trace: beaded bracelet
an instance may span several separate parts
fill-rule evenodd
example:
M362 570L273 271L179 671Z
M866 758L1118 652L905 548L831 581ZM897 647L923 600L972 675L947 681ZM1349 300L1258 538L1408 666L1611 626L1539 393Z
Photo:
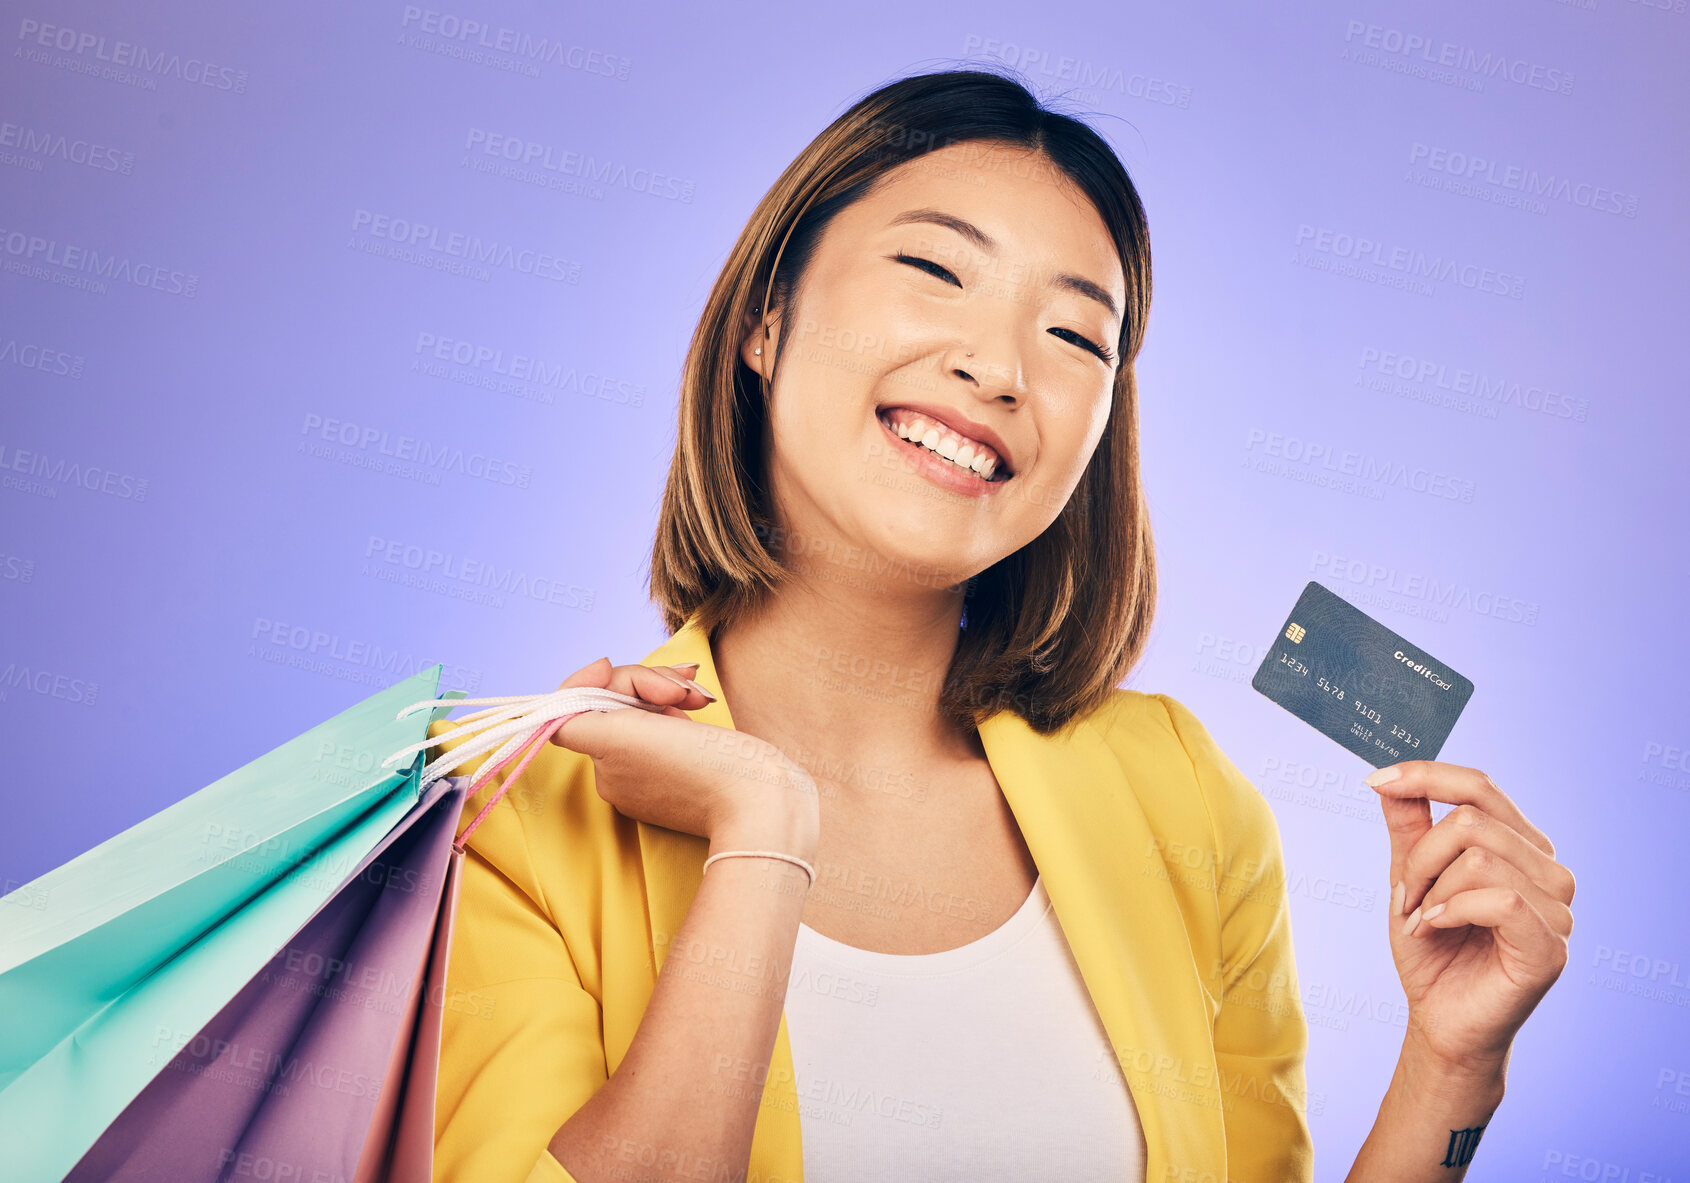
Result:
M812 888L815 880L815 869L810 863L796 856L775 851L739 850L737 851L725 851L709 856L705 861L703 870L707 871L711 863L720 858L739 856L760 856L781 859L798 865L806 871Z

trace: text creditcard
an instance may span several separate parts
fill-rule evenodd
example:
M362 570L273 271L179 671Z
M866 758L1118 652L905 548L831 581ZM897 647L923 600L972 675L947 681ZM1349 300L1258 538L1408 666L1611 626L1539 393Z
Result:
M1434 760L1473 692L1474 683L1315 581L1308 583L1253 678L1253 688L1376 767L1412 759Z

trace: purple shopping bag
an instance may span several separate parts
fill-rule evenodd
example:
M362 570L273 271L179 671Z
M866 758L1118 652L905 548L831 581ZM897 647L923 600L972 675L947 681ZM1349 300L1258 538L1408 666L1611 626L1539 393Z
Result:
M98 1139L66 1178L74 1183L261 1179L305 1183L354 1183L366 1179L428 1179L431 1169L435 1069L459 856L453 854L454 832L469 783L462 777L436 780L286 947L171 1059ZM327 873L306 863L297 874Z
M486 734L488 749L512 733L474 780L438 774L412 806L281 951L191 1039L159 1037L161 1045L181 1048L107 1128L66 1177L67 1183L227 1183L248 1178L277 1183L431 1183L434 1106L451 937L468 839L564 722L584 709L621 709L637 701L606 689L579 688L497 701L512 709L480 713L483 727L516 715L508 728ZM513 760L518 763L460 835L454 832L464 804ZM330 874L307 861L292 874ZM471 754L460 749L449 767Z

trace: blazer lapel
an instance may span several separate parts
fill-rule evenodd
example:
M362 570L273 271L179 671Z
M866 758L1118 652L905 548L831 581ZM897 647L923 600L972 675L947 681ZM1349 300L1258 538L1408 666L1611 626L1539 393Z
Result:
M1120 763L1096 729L1084 722L1062 735L1042 736L1018 716L1004 709L979 727L987 757L1041 873L1060 926L1109 1037L1145 1131L1148 1179L1225 1179L1223 1122L1204 991L1166 865L1153 845L1153 831L1136 794L1157 791L1137 769L1124 782Z
M1204 991L1168 873L1138 795L1157 789L1139 769L1123 780L1119 762L1096 729L1083 723L1061 736L1041 736L1018 716L1004 709L979 727L987 758L1042 875L1058 921L1115 1052L1145 1131L1148 1178L1224 1179L1224 1129ZM802 1181L801 1129L788 1029L783 1011L754 1135L749 1179ZM652 933L674 934L683 923L701 881L709 844L702 838L638 822ZM691 716L702 722L734 728L705 633L691 620L643 660L651 666L699 662L695 679L718 698ZM653 939L654 966L660 970L671 941Z

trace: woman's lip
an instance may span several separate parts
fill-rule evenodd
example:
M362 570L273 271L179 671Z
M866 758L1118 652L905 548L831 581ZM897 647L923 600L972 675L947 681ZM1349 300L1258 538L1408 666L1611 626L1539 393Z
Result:
M877 417L891 411L901 409L916 413L942 424L960 436L987 446L996 454L999 468L1006 478L1014 475L1015 470L1009 449L1003 440L988 427L970 419L956 410L934 404L914 403L890 403L875 408Z
M966 496L978 497L992 495L1007 481L1008 477L987 481L965 471L959 466L922 446L903 439L876 413L876 420L892 442L906 451L911 461L922 475L945 489Z

